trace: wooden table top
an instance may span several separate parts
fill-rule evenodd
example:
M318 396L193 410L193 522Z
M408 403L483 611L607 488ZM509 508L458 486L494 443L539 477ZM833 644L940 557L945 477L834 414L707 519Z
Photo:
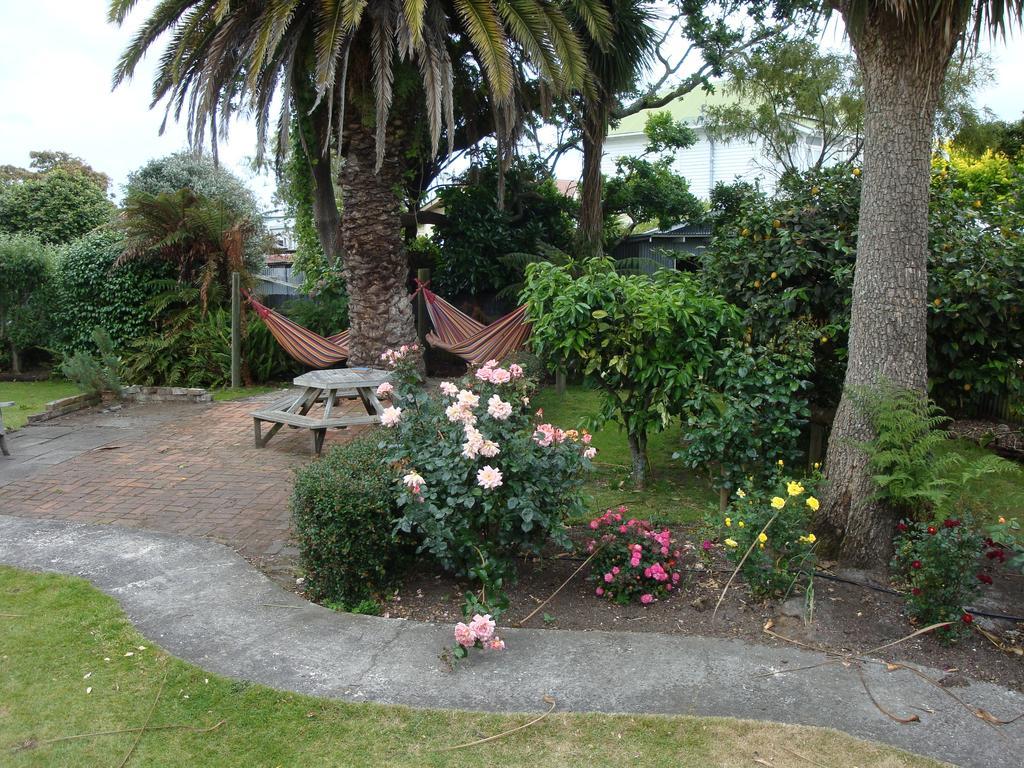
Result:
M312 371L297 377L293 380L294 385L310 388L328 389L351 388L366 388L375 387L389 380L390 372L385 370L372 368L342 368Z

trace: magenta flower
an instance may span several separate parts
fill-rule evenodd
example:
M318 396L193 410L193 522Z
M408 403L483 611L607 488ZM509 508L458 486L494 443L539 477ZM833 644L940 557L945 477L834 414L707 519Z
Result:
M654 596L649 593L644 593L640 598L640 602L645 605L651 604L654 600Z

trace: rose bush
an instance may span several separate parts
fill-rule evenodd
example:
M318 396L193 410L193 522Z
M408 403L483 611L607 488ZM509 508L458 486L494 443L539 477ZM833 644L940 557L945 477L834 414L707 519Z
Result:
M603 515L590 521L589 526L595 538L588 543L588 552L596 552L592 562L590 579L596 583L595 594L620 604L625 604L636 600L645 605L667 595L678 586L681 576L678 565L682 552L674 545L669 529L654 530L648 521L625 517L629 512L624 505L615 510L608 509Z
M482 588L479 596L467 595L467 616L476 611L497 616L506 605L502 587L514 574L514 557L525 552L536 553L549 539L569 548L563 520L584 510L580 491L584 473L595 453L587 432L565 431L550 424L535 424L529 403L534 386L517 364L504 368L491 360L457 384L444 381L436 392L427 391L415 366L415 346L385 353L383 359L393 369L391 403L381 417L386 428L383 446L401 476L396 499L402 513L396 528L418 537L420 551L429 553L448 571L477 580Z
M802 576L810 576L814 571L816 537L810 530L811 520L820 503L813 492L818 477L800 480L789 479L783 475L784 463L778 461L773 482L748 489L738 488L719 524L719 535L727 557L740 568L741 574L755 595L764 597L786 595Z
M965 515L961 518L950 518L940 521L923 521L905 520L897 525L896 548L892 566L909 590L906 599L908 613L914 621L926 625L942 622L952 622L951 626L939 630L940 636L950 641L966 632L974 618L964 610L965 604L978 593L981 583L991 583L991 577L980 569L985 538L975 527L971 518Z

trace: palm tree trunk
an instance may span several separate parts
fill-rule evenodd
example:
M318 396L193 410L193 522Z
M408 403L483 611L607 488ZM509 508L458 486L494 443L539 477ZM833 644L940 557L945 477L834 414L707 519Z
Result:
M331 127L327 107L322 104L309 117L312 123L315 146L307 146L313 183L313 219L322 251L329 265L339 265L342 260L341 222L334 189L331 161Z
M824 551L850 564L872 567L883 566L891 556L894 512L869 499L876 490L868 472L867 457L855 444L872 438L872 430L864 413L852 402L857 388L874 386L883 380L894 385L924 391L927 380L926 337L927 293L928 209L933 122L940 89L953 46L944 46L938 33L927 46L920 43L920 32L879 7L871 9L861 28L851 24L851 37L864 77L866 106L863 174L847 371L826 457L826 494L817 523Z
M380 354L387 349L416 342L417 338L408 291L408 262L401 231L400 193L403 178L402 174L400 142L390 135L382 168L375 173L375 139L373 131L354 118L346 127L347 150L341 176L344 211L341 228L344 252L342 272L349 292L350 335L349 340L349 365L380 365Z
M601 171L601 163L608 122L600 117L600 107L584 106L582 139L583 157L583 169L581 183L581 205L576 240L576 255L580 258L600 258L603 254L603 179Z

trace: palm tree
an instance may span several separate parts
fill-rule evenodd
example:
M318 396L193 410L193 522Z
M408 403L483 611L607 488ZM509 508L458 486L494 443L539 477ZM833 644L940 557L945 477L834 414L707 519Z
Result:
M131 76L142 57L165 35L169 37L153 87L153 105L166 100L167 115L178 119L184 112L192 141L201 144L207 131L214 146L218 133L225 133L235 112L248 111L256 118L259 157L270 133L271 110L276 96L282 105L277 127L279 147L284 148L293 108L309 112L317 146L307 148L315 169L317 229L327 257L339 255L351 299L350 361L354 364L373 364L383 349L414 340L412 316L406 294L407 262L401 235L399 194L416 139L425 126L431 152L437 153L444 133L451 147L456 120L453 92L453 55L470 54L487 89L506 145L516 121L515 110L520 86L535 73L551 88L588 90L590 80L580 34L569 21L568 6L590 37L602 43L609 39L612 21L602 0L451 0L234 0L162 0L136 34L115 69L114 86ZM330 174L332 151L342 156L341 185L345 213L338 227ZM108 17L121 25L137 0L112 0ZM426 117L421 126L420 109L410 109L415 95ZM312 89L312 106L301 97Z
M817 525L826 549L852 564L883 566L890 554L894 522L893 513L871 499L875 491L867 467L867 457L856 445L872 436L868 418L854 403L857 389L885 383L924 392L927 380L926 339L929 182L935 112L950 59L959 46L974 46L984 33L1005 36L1008 26L1021 22L1022 0L833 0L842 15L863 74L865 105L863 181L861 196L847 373L826 456L827 491Z

